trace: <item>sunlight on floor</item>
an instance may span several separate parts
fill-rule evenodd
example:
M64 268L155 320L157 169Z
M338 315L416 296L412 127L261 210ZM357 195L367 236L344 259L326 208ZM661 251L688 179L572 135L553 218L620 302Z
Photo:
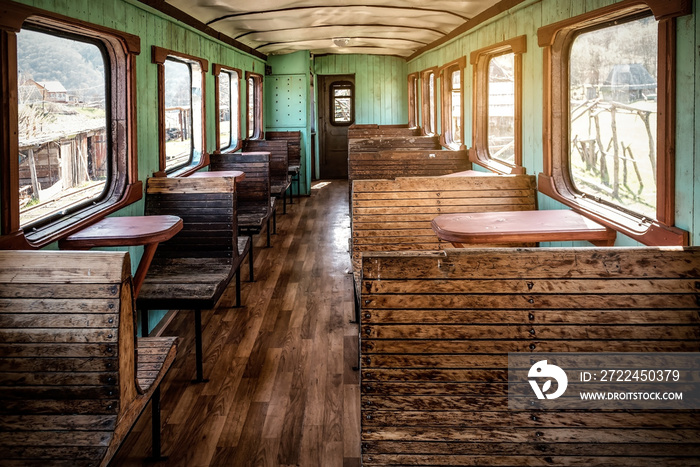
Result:
M331 184L333 182L327 181L323 181L325 182L320 182L312 186L311 187L312 190L317 190L325 187Z

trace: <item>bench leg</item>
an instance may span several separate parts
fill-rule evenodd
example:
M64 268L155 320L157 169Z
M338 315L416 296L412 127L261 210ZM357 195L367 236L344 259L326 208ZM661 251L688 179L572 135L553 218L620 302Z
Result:
M269 248L271 245L271 240L270 223L270 219L268 216L267 223L267 247Z
M196 379L192 382L197 383L208 382L208 379L203 379L203 363L202 340L201 310L197 309L198 310L194 310L195 326L195 341L196 363Z
M254 257L253 253L254 249L253 242L253 237L252 235L248 238L250 238L249 259L249 280L250 282L254 282Z
M276 208L273 212L272 216L273 222L273 234L277 234L277 230L276 215Z
M297 185L297 199L300 200L300 194L301 196L300 187L300 173L298 174L297 175L296 181Z
M148 335L149 321L149 310L141 310L141 325L142 329L141 333L142 337L147 337Z
M160 385L158 385L154 391L151 399L152 417L152 457L147 460L154 462L167 460L167 457L162 456L161 451L161 419L160 396Z
M236 272L236 307L240 307L241 305L241 287L240 272L241 274L240 268L240 264Z

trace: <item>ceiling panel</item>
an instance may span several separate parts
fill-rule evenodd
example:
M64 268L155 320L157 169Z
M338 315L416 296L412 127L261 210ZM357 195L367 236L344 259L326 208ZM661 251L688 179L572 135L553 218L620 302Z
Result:
M249 1L227 0L167 0L168 3L222 33L254 49L266 54L280 54L309 49L312 53L360 53L408 56L424 46L442 37L497 2L497 0L447 0L439 2L427 2L423 0L378 0L366 1L327 0L323 2L308 0L265 0Z

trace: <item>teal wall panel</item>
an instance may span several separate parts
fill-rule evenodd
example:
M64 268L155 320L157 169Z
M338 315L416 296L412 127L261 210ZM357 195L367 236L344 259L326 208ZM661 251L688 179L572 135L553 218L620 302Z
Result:
M356 105L355 116L357 123L397 124L404 124L408 122L407 97L407 63L403 58L391 56L359 55L350 54L346 55L322 55L314 58L314 70L317 75L355 74Z

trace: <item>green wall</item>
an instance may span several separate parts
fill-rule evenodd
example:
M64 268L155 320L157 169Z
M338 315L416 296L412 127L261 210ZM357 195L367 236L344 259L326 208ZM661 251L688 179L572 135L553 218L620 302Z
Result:
M215 150L214 79L211 69L214 62L249 71L264 73L265 62L172 19L134 0L19 0L19 2L47 10L59 12L63 15L137 35L141 38L141 53L137 58L137 107L138 165L139 179L145 183L146 179L158 170L158 153L157 74L156 65L151 62L151 46L154 45L209 60L209 68L205 82L206 128L207 139L206 150L211 153ZM144 214L144 199L116 212L116 216ZM142 254L143 248L129 248L134 273ZM155 326L162 318L166 312L152 312L150 316L151 327ZM245 96L242 86L241 101L242 115L245 115Z
M265 76L264 91L264 108L265 131L301 131L302 136L301 145L301 194L310 194L311 173L309 169L311 165L310 157L311 151L310 90L310 53L306 51L300 51L292 54L271 56L267 60L272 70L272 74ZM296 181L291 188L296 191Z
M543 53L537 42L537 28L618 2L614 0L584 0L580 1L556 0L531 0L503 13L445 44L421 55L408 63L408 73L420 71L433 66L439 66L463 56L469 56L470 52L520 35L527 35L527 52L523 54L523 164L529 174L538 175L543 169L542 147L543 97ZM696 13L677 19L677 58L676 195L676 226L691 232L690 241L691 245L700 245L700 159L694 156L700 149L700 87L696 81L700 75L700 59L695 51L700 43L700 25ZM466 145L471 147L473 68L467 61L464 78L465 88L464 100L465 112L464 132ZM538 197L539 209L557 209L566 207L541 193ZM636 241L619 233L616 245L625 246L639 245ZM587 246L588 242L575 245ZM559 243L565 246L574 243Z
M314 69L316 75L354 74L356 99L355 117L356 123L363 124L371 123L382 124L406 124L408 120L407 101L407 64L404 59L392 56L358 55L322 55L314 58Z

